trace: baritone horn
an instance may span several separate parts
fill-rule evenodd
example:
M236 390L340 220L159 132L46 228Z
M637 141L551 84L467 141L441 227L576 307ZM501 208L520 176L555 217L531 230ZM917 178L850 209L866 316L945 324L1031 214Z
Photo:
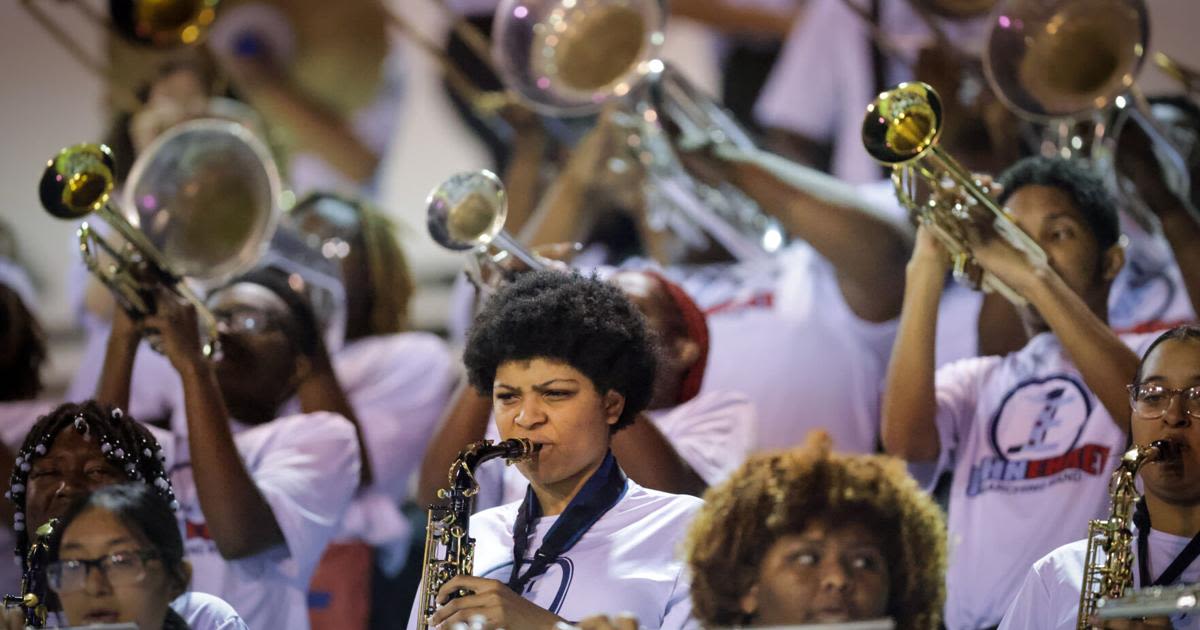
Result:
M907 82L882 93L868 106L862 129L862 140L867 151L877 161L892 168L892 178L899 201L936 236L952 258L955 278L975 288L999 293L1016 305L1024 305L1027 301L999 279L982 269L971 255L964 228L966 223L975 223L982 217L989 222L999 236L1024 253L1035 266L1047 265L1046 253L1009 218L1004 209L991 197L989 188L978 181L937 144L942 124L941 98L930 85L919 82Z
M39 197L46 211L59 219L76 220L92 215L111 226L125 243L112 243L83 221L78 230L80 253L89 270L110 289L121 307L137 320L154 313L153 293L162 285L194 305L203 327L205 355L210 357L217 349L216 319L189 285L189 280L207 290L249 269L260 258L268 244L280 214L281 186L278 171L268 149L246 127L228 120L198 119L176 125L160 136L137 158L123 187L123 204L114 201L113 153L103 144L81 144L63 149L48 162L39 185Z
M1144 0L1005 0L994 14L983 59L986 77L996 95L1009 109L1025 120L1044 126L1041 152L1067 158L1082 155L1094 162L1099 173L1116 180L1114 156L1121 127L1131 120L1146 132L1165 168L1168 186L1181 198L1189 198L1191 182L1185 157L1155 121L1145 98L1134 84L1149 50L1149 16ZM1081 121L1086 123L1084 133L1078 132Z

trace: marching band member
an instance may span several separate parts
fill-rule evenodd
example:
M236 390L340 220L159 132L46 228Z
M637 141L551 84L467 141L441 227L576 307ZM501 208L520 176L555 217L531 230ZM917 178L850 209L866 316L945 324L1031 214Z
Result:
M473 576L460 575L445 583L438 595L439 608L429 621L430 625L453 624L481 614L489 627L553 628L557 622L618 610L632 611L648 629L691 627L687 580L675 550L700 503L699 499L649 490L626 477L611 450L614 434L630 424L650 401L657 362L644 318L617 288L598 280L555 271L527 272L502 289L485 305L470 333L464 357L471 384L494 401L496 425L502 438L526 437L541 448L531 459L516 466L530 482L524 500L479 512L470 519L470 535L476 539ZM416 628L419 602L410 617L409 628ZM472 592L464 597L450 598L459 588Z
M1148 348L1129 391L1132 444L1143 445L1166 438L1181 446L1178 460L1148 463L1140 472L1145 495L1136 505L1133 522L1135 532L1133 588L1200 582L1200 472L1200 444L1197 429L1200 425L1200 328L1183 325L1160 335ZM1000 628L1013 629L1076 628L1088 541L1083 539L1060 547L1034 563L1006 614ZM1200 615L1187 613L1174 616L1164 626L1179 629L1200 627ZM1103 563L1105 558L1103 549L1097 561Z
M1032 340L1017 353L963 360L934 371L935 330L948 259L926 228L922 228L908 268L904 307L884 394L882 435L885 451L913 462L935 462L954 473L949 502L950 561L945 622L952 630L987 627L998 624L1027 567L1042 554L1081 536L1087 520L1102 514L1107 506L1106 482L1126 444L1128 428L1124 387L1136 370L1137 356L1125 345L1141 343L1142 337L1118 338L1106 325L1108 291L1123 262L1115 207L1099 180L1074 164L1060 159L1032 158L1017 163L1001 176L999 202L1006 205L1014 222L1046 251L1049 266L1038 269L1006 241L993 235L972 238L972 251L977 262L1030 302L1020 313ZM1047 527L1025 515L1037 513L1053 505L1058 525Z
M16 450L16 464L10 479L10 488L6 495L16 509L12 522L16 535L15 552L25 568L33 531L53 518L63 518L75 503L84 500L91 493L111 485L138 482L172 509L178 507L170 478L172 474L164 465L164 449L157 437L170 438L169 434L142 425L117 409L91 401L78 404L68 403L58 406L44 416L23 420L26 426L32 425ZM178 614L196 623L195 628L227 628L221 624L237 619L227 604L216 597L191 595L175 599L171 605ZM22 610L10 608L4 616L6 627L24 628ZM179 523L172 517L173 529L179 530ZM199 625L199 620L207 620L208 625Z
M657 273L645 271L622 271L609 278L641 312L657 342L658 369L653 384L653 392L646 411L613 437L612 448L628 475L643 486L662 491L700 495L705 488L726 478L752 449L758 425L754 406L741 394L717 390L701 391L708 365L709 334L703 313L682 288ZM462 446L483 437L495 439L497 426L488 426L492 406L486 399L463 391L440 428L425 456L419 499L430 501L444 479L444 471ZM527 482L515 469L502 467L499 462L483 462L476 474L482 489L476 507L498 505L522 498Z
M159 311L136 326L122 311L117 314L100 387L100 399L121 404L128 396L134 357L144 329L159 332L164 353L183 381L188 433L163 446L181 508L178 515L197 589L221 596L237 609L250 628L309 628L306 599L310 576L360 482L360 438L352 422L353 412L336 382L311 309L278 273L266 268L241 277L210 296L208 306L220 322L222 357L212 362L202 355L195 309L164 290L155 298ZM280 417L280 405L294 396L325 410Z
M837 623L890 617L900 629L938 629L945 594L944 581L946 558L945 526L940 510L909 476L902 462L886 456L834 454L827 434L813 433L802 447L753 457L723 484L709 490L686 543L695 617L706 627L781 626L810 623Z
M141 630L247 630L247 625L228 604L211 595L187 592L192 568L184 558L184 544L168 501L146 485L132 483L106 486L83 497L60 519L58 535L51 540L47 570L48 581L61 602L66 620L73 625L134 622ZM186 617L177 612L179 600L205 602L208 607L202 612L193 612Z

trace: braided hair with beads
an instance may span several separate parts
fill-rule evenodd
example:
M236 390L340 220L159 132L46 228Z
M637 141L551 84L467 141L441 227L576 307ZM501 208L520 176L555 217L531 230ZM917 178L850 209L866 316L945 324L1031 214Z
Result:
M29 536L25 520L26 494L30 472L34 462L48 453L56 438L65 430L75 430L86 439L97 443L105 457L122 471L129 481L139 481L151 486L176 511L178 507L164 464L165 456L158 441L145 427L116 408L90 400L79 404L69 403L63 404L39 419L26 437L16 456L9 491L4 495L15 504L14 525L17 541L15 552L24 564L29 545Z

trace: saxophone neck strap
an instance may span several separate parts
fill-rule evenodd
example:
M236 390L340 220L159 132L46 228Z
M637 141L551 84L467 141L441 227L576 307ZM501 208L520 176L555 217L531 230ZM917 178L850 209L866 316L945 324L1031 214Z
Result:
M1138 558L1139 578L1141 587L1171 585L1178 581L1182 574L1200 555L1200 532L1193 536L1186 546L1172 561L1157 579L1152 579L1150 574L1148 540L1151 527L1150 518L1144 499L1137 501L1134 516L1134 522L1138 528Z
M507 584L514 592L521 594L531 580L542 574L564 553L570 550L595 523L623 497L627 488L627 479L609 450L599 467L587 481L546 534L542 544L535 553L527 571L522 575L520 571L536 521L542 514L542 508L531 486L527 490L525 498L518 511L514 527L513 563Z

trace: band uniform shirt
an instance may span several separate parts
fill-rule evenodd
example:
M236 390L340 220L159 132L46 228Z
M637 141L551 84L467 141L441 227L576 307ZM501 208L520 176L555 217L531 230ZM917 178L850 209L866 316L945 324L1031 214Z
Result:
M791 31L755 107L755 117L766 128L780 128L832 146L831 174L853 183L867 183L879 178L881 167L864 149L861 138L862 122L866 108L883 88L914 78L914 66L920 49L934 40L931 31L906 0L880 0L880 24L887 37L899 50L900 58L884 56L885 64L882 74L887 86L876 86L869 31L865 21L841 0L811 0ZM977 53L982 47L988 23L987 18L959 21L935 18L947 37L962 50ZM850 0L860 7L869 9L871 0Z
M1070 543L1056 549L1032 565L1000 626L1001 630L1074 630L1077 620L1086 555L1087 539ZM1190 542L1191 538L1173 535L1151 529L1147 538L1150 574L1155 577L1162 573ZM1200 611L1175 615L1171 617L1172 627L1178 630L1200 630ZM1190 584L1200 582L1200 561L1193 561L1182 573L1176 584ZM1132 546L1134 555L1133 588L1141 588L1136 541ZM1097 559L1104 563L1106 556L1101 548ZM1133 540L1137 540L1137 527L1133 526L1134 535Z
M689 524L703 502L695 497L670 494L647 489L630 480L622 498L585 532L577 544L560 556L544 574L531 580L522 596L540 607L575 623L595 614L634 613L643 629L700 628L691 615L690 586L680 548ZM514 524L521 501L478 512L471 518L469 534L475 538L474 575L506 582L512 569ZM524 566L541 546L543 537L557 519L557 515L537 519ZM415 630L420 602L416 601L410 616L408 630Z
M189 630L248 630L246 623L228 603L218 597L204 593L190 591L170 602L170 607L185 620Z
M717 485L731 475L752 452L758 423L754 405L741 393L703 391L691 400L671 408L647 412L648 416L679 455L708 486ZM485 461L478 468L475 475L481 489L476 499L476 511L523 500L529 483L515 466L508 466L500 459ZM500 440L495 424L491 421L487 433L487 439Z
M985 628L998 624L1029 567L1047 552L1086 535L1088 520L1105 515L1109 506L1107 484L1128 440L1086 384L1055 336L1048 332L1035 336L1023 349L1002 357L979 357L956 362L938 369L935 379L936 422L940 445L939 469L953 469L948 518L949 552L945 622L950 630ZM1156 335L1121 335L1121 340L1140 354Z
M228 561L221 556L209 534L196 489L186 438L152 428L164 451L175 495L180 505L177 515L184 538L186 556L193 568L192 589L221 597L236 609L251 630L304 629L309 628L306 595L311 575L327 544L337 532L344 513L358 485L360 461L358 441L352 424L338 414L322 412L289 416L237 432L233 439L250 476L270 507L286 542L246 558Z
M832 265L805 242L797 242L767 261L667 270L667 274L684 287L706 313L710 334L709 360L701 392L732 391L744 393L755 406L759 420L754 452L799 445L814 428L829 432L838 451L875 453L878 438L880 387L896 330L895 321L873 323L860 319L845 302Z

